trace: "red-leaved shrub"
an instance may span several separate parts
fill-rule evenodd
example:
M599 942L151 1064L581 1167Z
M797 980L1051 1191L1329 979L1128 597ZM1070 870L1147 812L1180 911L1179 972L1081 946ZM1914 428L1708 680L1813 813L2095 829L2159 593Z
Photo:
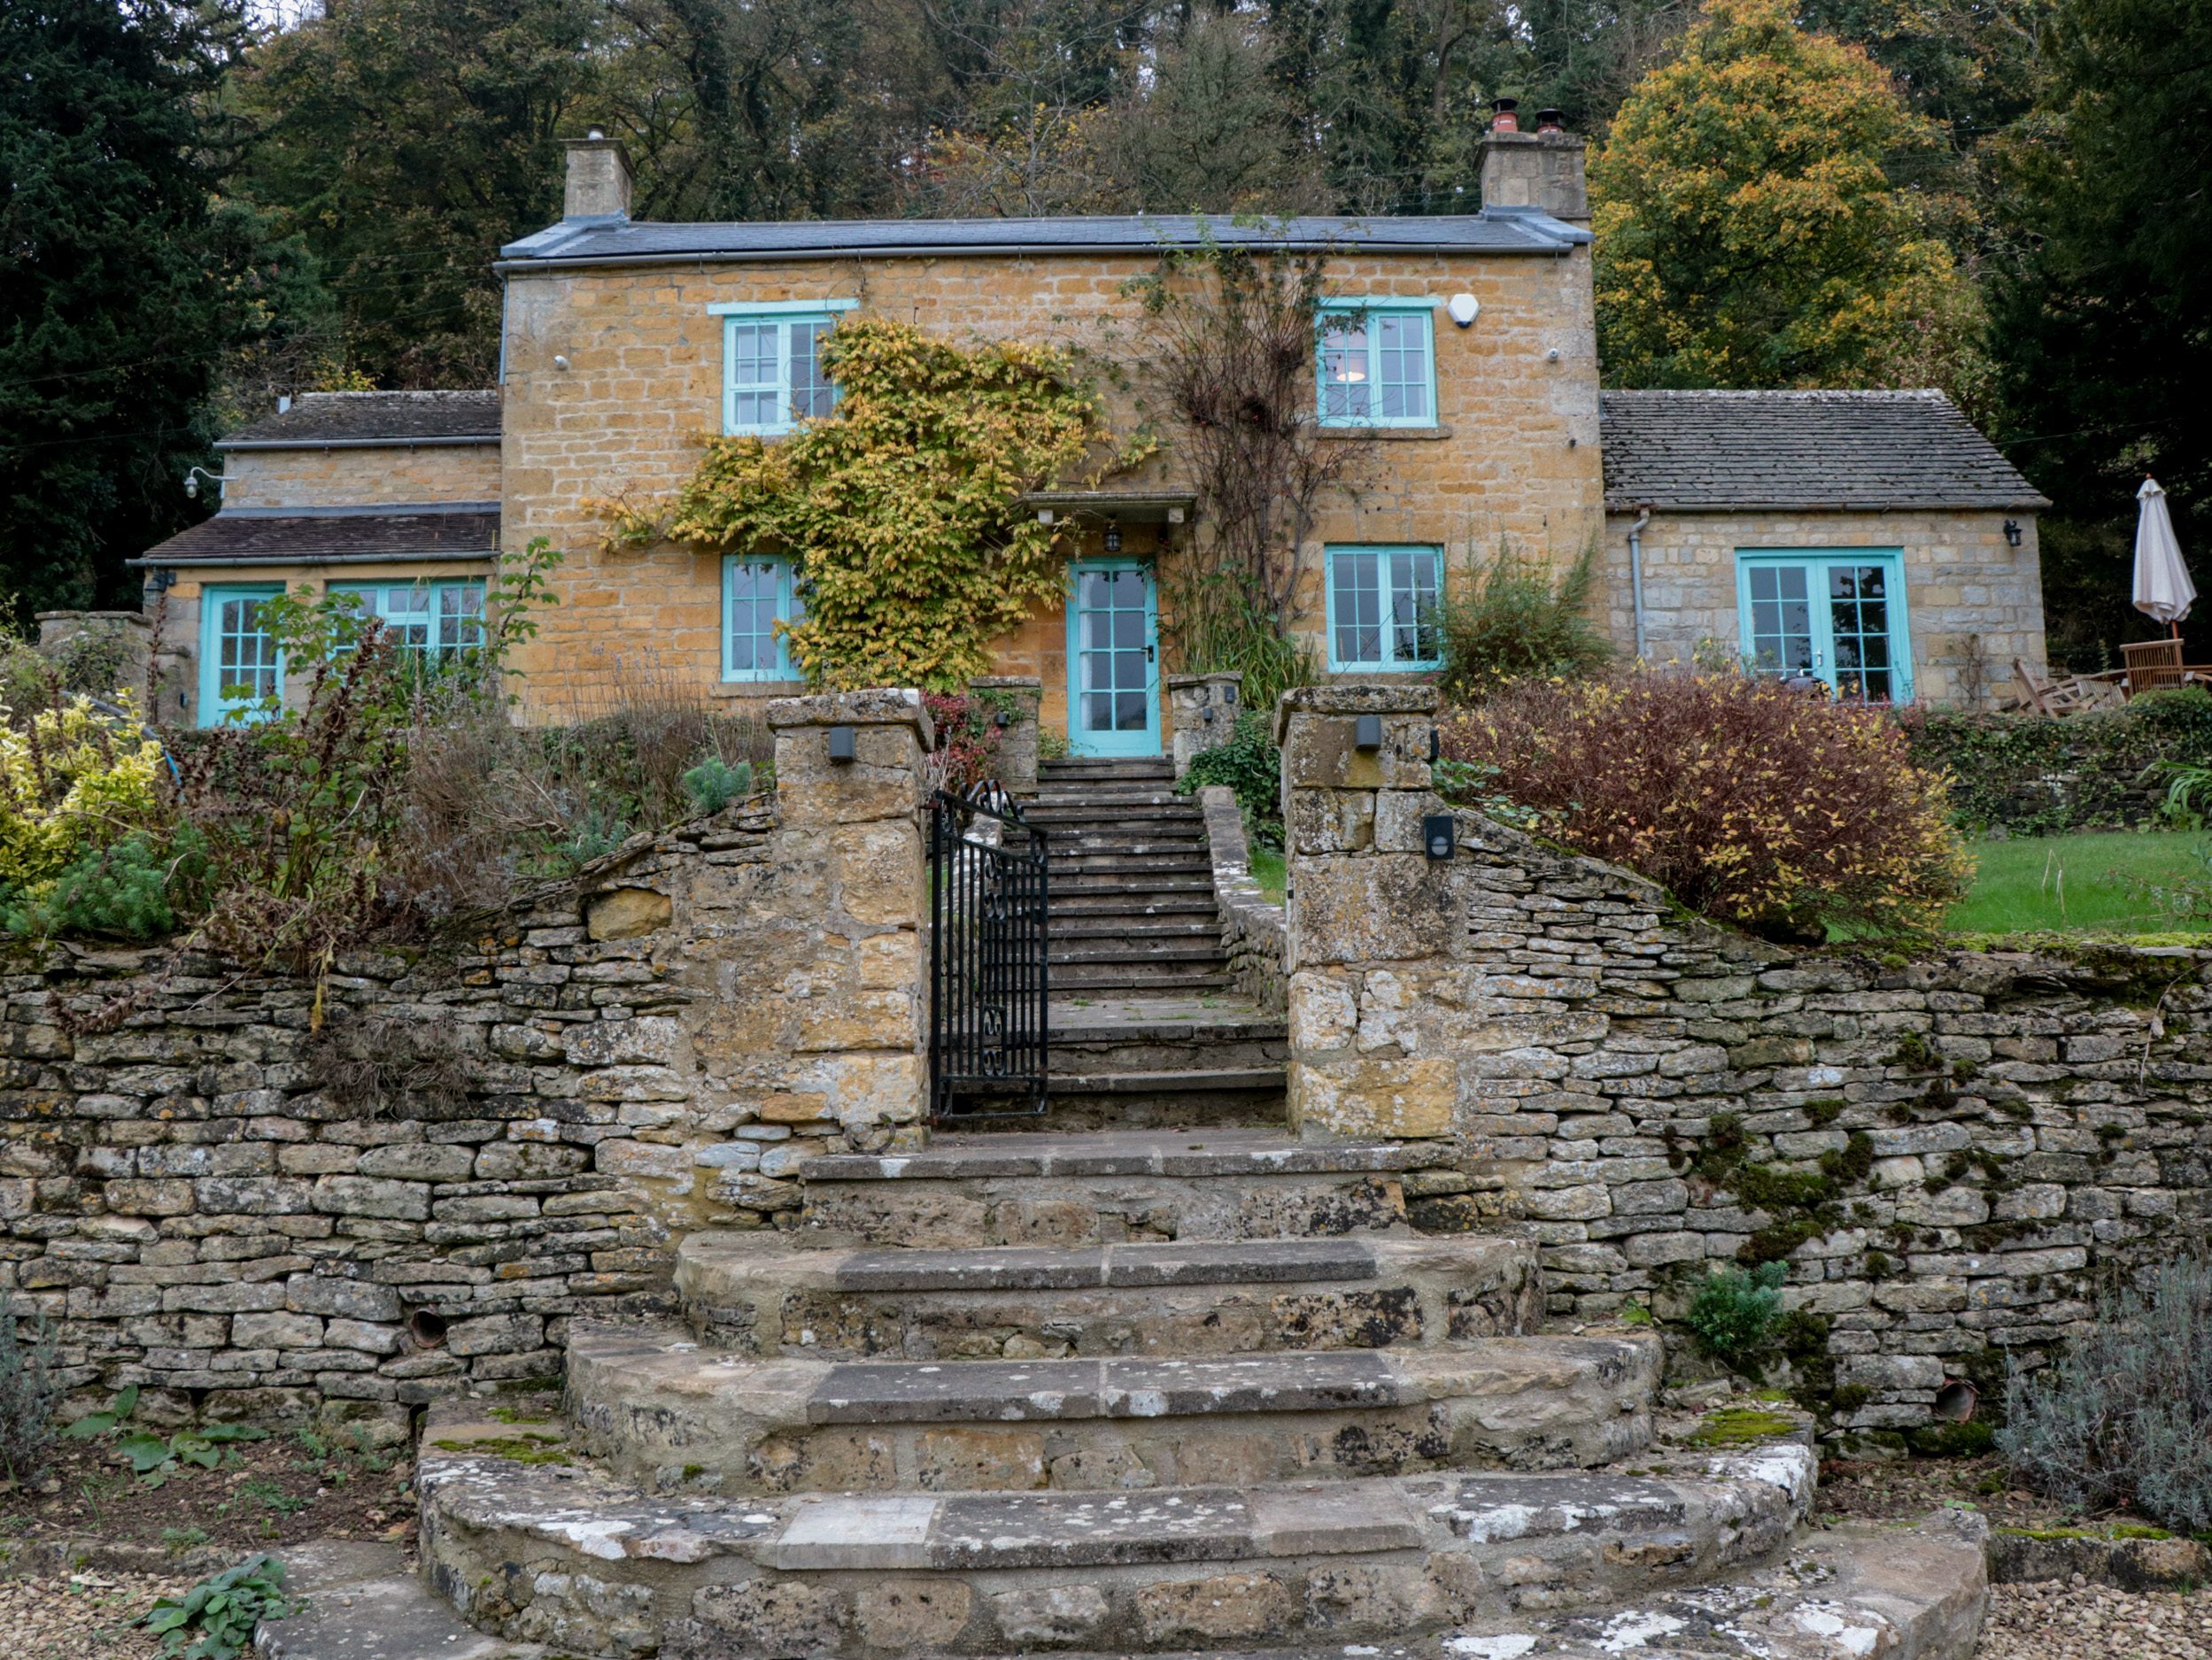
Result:
M1683 676L1642 674L1605 682L1524 681L1442 722L1445 756L1487 769L1471 783L1533 811L1538 831L1584 852L1624 865L1664 885L1689 909L1767 931L1806 934L1831 920L1883 930L1926 927L1963 893L1972 866L1948 822L1945 776L1913 767L1901 734L1885 715L1736 674Z

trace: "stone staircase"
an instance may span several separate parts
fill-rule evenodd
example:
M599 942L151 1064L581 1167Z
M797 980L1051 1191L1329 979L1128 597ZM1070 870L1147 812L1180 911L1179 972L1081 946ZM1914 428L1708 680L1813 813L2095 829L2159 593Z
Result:
M1195 800L1173 794L1173 766L1163 760L1057 760L1040 763L1039 798L1024 810L1028 821L1049 833L1051 853L1050 965L1053 991L1057 997L1153 998L1226 992L1231 985L1227 960L1222 952L1210 861L1202 815Z
M692 1233L678 1246L678 1320L568 1328L566 1395L538 1403L460 1399L434 1406L419 1468L424 1582L476 1627L536 1654L674 1660L870 1660L1062 1652L1264 1660L1369 1655L1460 1660L1736 1655L1774 1660L1968 1660L1984 1590L1979 1548L1951 1522L1860 1540L1802 1536L1816 1473L1808 1428L1769 1417L1753 1437L1698 1438L1657 1409L1663 1348L1649 1330L1539 1331L1543 1291L1533 1238L1417 1233L1406 1217L1406 1181L1435 1157L1422 1143L1297 1141L1283 1127L1284 1024L1230 991L1202 820L1159 761L1050 762L1032 818L1054 833L1053 1086L1048 1116L938 1137L918 1151L814 1157L797 1172L804 1202L771 1231Z
M420 1466L425 1579L477 1627L556 1654L696 1660L885 1660L914 1654L1419 1655L1434 1660L1721 1653L1800 1660L1967 1660L1983 1594L1979 1548L1951 1530L1801 1541L1815 1463L1801 1428L1736 1446L1663 1445L1658 1339L1631 1329L1541 1334L1535 1245L1520 1239L1417 1236L1405 1223L1399 1174L1420 1155L1397 1144L1324 1146L1238 1130L944 1136L919 1154L812 1160L795 1227L771 1232L692 1234L679 1247L680 1323L572 1328L561 1410L487 1412L481 1400L435 1407Z

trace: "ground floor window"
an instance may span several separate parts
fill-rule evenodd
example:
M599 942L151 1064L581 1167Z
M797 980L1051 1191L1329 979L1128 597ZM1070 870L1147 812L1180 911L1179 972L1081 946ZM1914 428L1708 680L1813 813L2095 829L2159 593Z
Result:
M777 633L777 623L793 624L804 619L803 601L793 560L731 556L724 559L723 586L723 677L724 681L769 681L798 679L801 674L790 657L787 637Z
M1439 668L1442 659L1438 618L1440 555L1434 547L1339 546L1328 548L1326 591L1329 667L1332 671L1414 670Z
M203 589L202 599L198 719L202 727L221 724L235 712L255 712L266 699L279 695L283 668L276 641L265 624L264 606L282 591L277 586L236 587L221 586Z
M1914 695L1900 552L1896 550L1852 549L1814 553L1783 550L1738 550L1737 561L1741 651L1755 674L1810 675L1823 680L1841 699L1858 702L1904 702Z
M480 581L440 581L373 586L333 585L332 591L354 597L364 614L380 617L384 625L384 636L397 649L421 654L425 660L481 646L483 640L484 583Z

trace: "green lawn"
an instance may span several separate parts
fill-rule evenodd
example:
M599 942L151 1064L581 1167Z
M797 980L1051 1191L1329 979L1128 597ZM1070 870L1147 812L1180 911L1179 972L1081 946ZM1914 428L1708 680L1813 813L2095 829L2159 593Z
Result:
M1250 874L1262 889L1268 901L1280 906L1284 903L1287 883L1287 864L1284 853L1255 850L1249 855Z
M2121 934L2202 930L2206 927L2161 911L2139 890L2132 889L2114 872L2169 884L2186 876L2212 882L2212 871L2205 862L2208 837L2198 833L2102 833L1974 843L1978 872L1968 898L1947 915L1945 928L1953 932L2006 933L2046 930L2083 930Z

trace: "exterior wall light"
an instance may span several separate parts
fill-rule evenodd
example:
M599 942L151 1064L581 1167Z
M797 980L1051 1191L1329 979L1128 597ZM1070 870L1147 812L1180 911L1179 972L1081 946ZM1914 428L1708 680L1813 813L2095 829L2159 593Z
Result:
M1355 748L1365 753L1380 750L1382 741L1381 717L1378 714L1364 714L1355 718Z
M1423 820L1423 838L1426 855L1431 861L1450 861L1454 857L1456 839L1456 821L1452 815L1426 815Z
M2022 545L2023 537L2023 528L2016 520L2008 519L2004 521L2002 528L2004 537L2008 546L2017 548Z
M828 731L828 759L833 762L850 763L855 761L855 729L848 725L831 727Z
M1103 550L1110 554L1120 552L1123 544L1120 529L1117 522L1109 521L1103 535Z

